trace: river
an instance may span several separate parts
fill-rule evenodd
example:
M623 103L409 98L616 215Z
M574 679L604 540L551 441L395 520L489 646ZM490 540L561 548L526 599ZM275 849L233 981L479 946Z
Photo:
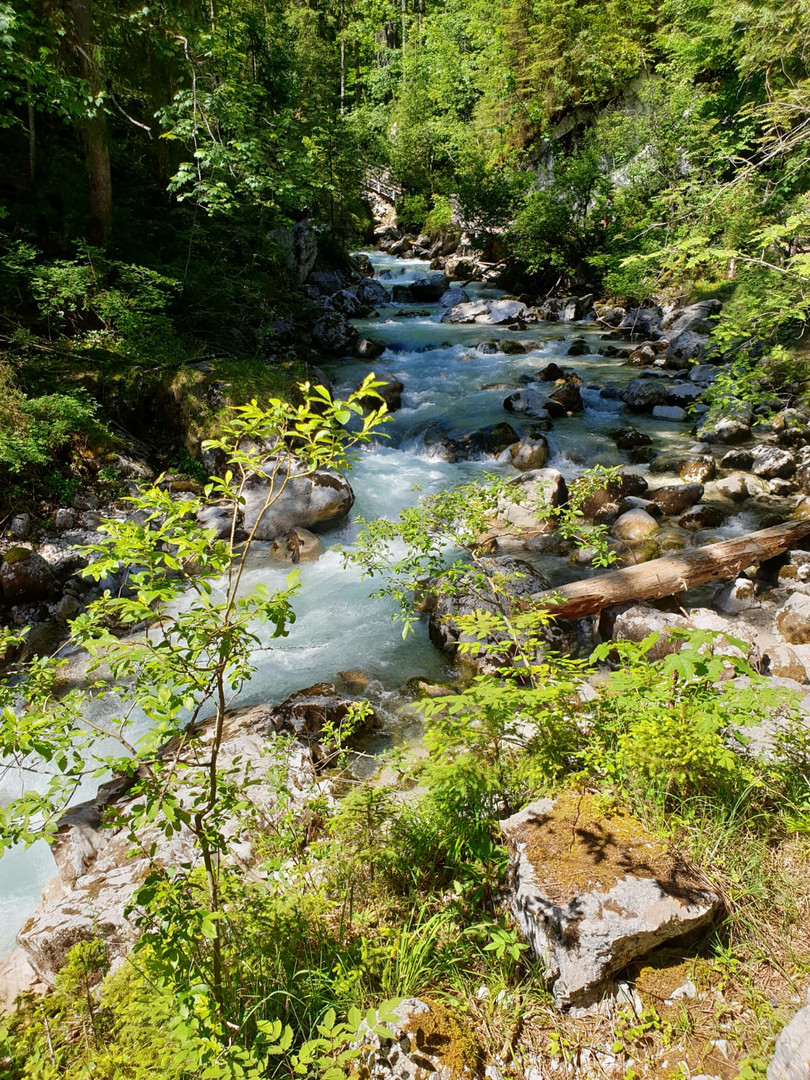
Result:
M446 463L425 447L424 432L438 421L465 432L507 419L520 434L531 431L532 421L504 412L503 401L509 390L481 388L492 383L516 385L552 361L575 369L582 379L583 414L555 421L548 434L549 464L571 479L593 464L627 464L608 433L627 422L621 401L600 396L603 386L623 386L639 373L619 359L607 359L597 353L602 332L594 323L539 323L523 331L506 331L494 326L442 324L440 304L387 304L374 317L356 322L361 334L386 345L385 353L374 362L340 361L324 365L338 395L350 392L372 370L381 376L394 375L404 384L403 405L384 428L384 434L365 449L349 477L357 498L349 523L325 537L328 549L316 563L301 565L302 591L295 601L296 621L288 637L256 655L256 673L240 698L239 705L281 701L292 692L316 682L334 680L342 670L360 670L372 680L368 693L389 728L389 738L408 741L419 738L418 722L402 706L399 688L413 676L440 680L449 676L448 662L433 649L422 626L404 642L390 604L368 596L373 586L354 569L344 567L339 549L351 544L358 530L357 517L394 517L421 497L492 472L515 473L511 466L485 461ZM48 848L40 843L27 851L13 850L0 860L0 957L13 947L15 934L39 903L42 891L56 871ZM430 271L427 262L398 258L367 251L384 285L405 284ZM290 567L267 562L260 547L251 559L244 583L283 587ZM656 447L683 444L684 425L633 415L633 426L654 436ZM481 341L506 337L537 343L531 351L515 355L476 351ZM593 350L585 356L566 357L573 336L585 336ZM556 560L543 568L553 580L580 573ZM466 288L472 298L497 298L501 292L474 283ZM8 777L0 788L0 800L16 793ZM113 707L109 699L97 709Z

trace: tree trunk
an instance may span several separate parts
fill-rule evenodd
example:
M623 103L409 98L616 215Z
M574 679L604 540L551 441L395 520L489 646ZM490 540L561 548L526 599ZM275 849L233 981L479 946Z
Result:
M80 75L86 80L90 94L96 102L94 115L86 119L83 124L83 134L89 183L89 208L90 218L89 237L93 243L105 245L110 233L112 221L112 193L107 125L105 114L99 100L102 90L102 80L94 57L92 0L71 0L74 28L74 39Z
M745 568L782 554L810 535L810 518L803 518L733 539L663 557L638 565L607 573L532 596L533 603L546 608L555 618L574 619L594 614L611 605L657 599L670 596L708 582L734 578Z

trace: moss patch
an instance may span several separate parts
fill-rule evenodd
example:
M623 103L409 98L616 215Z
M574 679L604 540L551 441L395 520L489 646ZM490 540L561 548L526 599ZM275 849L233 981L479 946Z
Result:
M621 808L603 809L593 796L565 792L555 798L551 813L533 818L511 833L511 840L525 846L526 855L543 890L555 904L565 904L584 892L596 889L608 891L620 880L628 876L654 879L667 893L686 894L705 889L705 884L693 868L684 863L671 853L665 842L649 833L638 820Z
M457 1078L480 1075L483 1065L483 1053L480 1045L472 1033L441 1003L426 997L422 999L429 1005L430 1011L411 1018L405 1028L413 1043L410 1054L412 1059L421 1053L440 1061Z
M20 546L15 546L8 549L3 557L3 561L9 564L13 564L30 560L32 553L31 549Z

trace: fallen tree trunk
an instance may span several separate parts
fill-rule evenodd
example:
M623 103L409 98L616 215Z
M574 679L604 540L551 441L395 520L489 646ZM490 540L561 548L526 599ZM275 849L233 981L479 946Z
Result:
M628 567L531 596L534 602L547 608L556 618L573 619L594 614L611 605L664 598L711 581L734 578L745 568L782 554L810 535L810 518L802 518L740 537L662 557L637 566Z

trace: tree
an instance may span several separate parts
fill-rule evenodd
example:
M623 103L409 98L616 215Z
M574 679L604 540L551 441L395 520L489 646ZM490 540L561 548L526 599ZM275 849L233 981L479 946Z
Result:
M1 810L0 841L3 847L54 835L60 817L84 778L110 774L129 778L130 808L117 814L116 825L126 827L133 845L141 845L138 832L150 822L168 837L180 829L191 835L205 884L205 904L189 885L198 871L193 863L172 874L156 869L138 892L137 904L174 930L149 934L150 961L159 978L185 987L202 983L209 1005L200 1011L205 1035L229 1030L224 961L225 912L222 895L230 828L249 816L250 794L219 766L225 714L253 671L252 652L261 645L257 624L269 624L271 639L285 636L294 617L292 601L300 585L293 571L284 589L272 593L262 586L245 595L241 587L246 555L262 521L290 484L320 469L348 468L355 446L367 441L385 417L385 405L367 412L359 402L379 385L371 374L346 401L333 400L322 386L301 385L302 403L296 407L272 399L264 409L254 403L241 407L211 448L225 459L223 475L211 478L203 496L174 498L157 483L131 500L138 517L104 523L105 541L86 550L94 558L84 573L98 580L122 567L132 567L129 590L115 597L108 592L72 622L70 640L90 653L90 673L106 664L111 678L99 678L86 690L57 695L62 659L39 660L1 685L0 754L22 771L46 774L47 786L40 792L30 789ZM247 485L258 477L267 495L243 546L237 539L237 513ZM203 507L223 503L231 513L230 534L224 541L196 523ZM121 699L121 712L107 727L88 719L89 700L113 693ZM207 955L182 946L196 932L211 942ZM139 740L133 714L137 708L150 720L150 731ZM5 632L2 645L8 650L24 636ZM191 965L176 968L178 947ZM137 637L120 636L142 626ZM281 1027L269 1035L281 1039Z

